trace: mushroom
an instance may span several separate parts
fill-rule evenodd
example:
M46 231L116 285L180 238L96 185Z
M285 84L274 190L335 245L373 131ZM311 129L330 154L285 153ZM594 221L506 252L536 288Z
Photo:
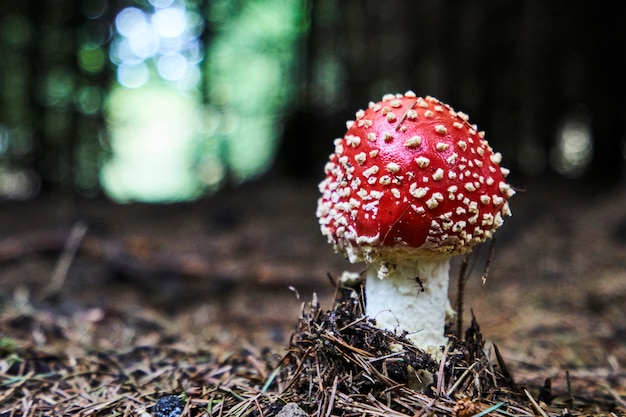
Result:
M446 318L452 311L447 295L450 263L452 256L470 252L473 246L488 239L511 213L507 201L515 192L505 181L508 170L500 167L501 155L494 152L477 128L468 122L468 116L431 97L421 98L410 90L404 94L388 94L378 103L371 102L366 110L359 110L354 121L348 121L345 137L334 140L335 149L325 167L325 179L318 185L321 193L316 212L322 231L336 251L344 254L351 263L365 262L367 266L365 289L366 315L374 319L377 327L405 334L416 346L438 358L441 353L441 346L446 344L445 328Z

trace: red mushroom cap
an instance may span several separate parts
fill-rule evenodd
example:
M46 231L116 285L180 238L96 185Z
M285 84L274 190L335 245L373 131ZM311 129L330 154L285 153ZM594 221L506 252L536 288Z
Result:
M323 196L319 199L317 213L322 231L337 250L345 253L352 262L371 261L382 255L389 259L401 256L447 256L470 251L472 246L489 238L503 222L503 216L511 214L506 200L515 193L504 180L509 171L499 166L501 155L493 151L476 126L470 125L466 115L431 97L419 98L411 91L401 95L386 95L379 103L370 103L369 109L356 112L356 121L349 121L346 136L335 141L335 150L325 168L326 179L318 185Z

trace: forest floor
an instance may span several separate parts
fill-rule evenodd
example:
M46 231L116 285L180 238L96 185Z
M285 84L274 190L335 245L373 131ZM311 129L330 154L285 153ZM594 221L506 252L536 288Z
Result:
M320 233L314 214L317 196L316 184L267 179L218 193L200 202L164 205L117 205L103 199L85 200L48 195L31 202L4 202L0 211L0 416L25 415L138 415L152 410L156 399L165 394L185 394L187 415L204 415L212 408L207 386L226 377L225 364L248 367L258 380L268 379L267 361L284 356L305 304L317 296L322 309L332 309L335 289L330 282L345 270L360 271L363 265L350 265L333 252ZM465 317L468 322L471 309L480 326L488 351L496 344L516 383L527 385L535 395L549 377L555 394L565 403L572 396L584 399L590 413L624 415L626 403L626 187L600 189L575 183L524 180L511 204L514 214L497 233L497 243L485 286L480 277L489 247L479 249L465 292ZM451 299L454 304L460 259L453 264ZM125 373L124 383L119 383L119 373Z

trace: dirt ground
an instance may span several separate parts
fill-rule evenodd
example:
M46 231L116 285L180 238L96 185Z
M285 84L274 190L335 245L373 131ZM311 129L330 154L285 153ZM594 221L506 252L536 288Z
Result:
M317 195L316 184L268 179L221 192L200 202L159 206L138 204L122 206L106 201L44 196L33 202L0 204L0 328L2 341L47 352L68 352L80 356L94 351L123 350L139 345L150 345L169 339L191 350L208 345L269 347L278 351L284 350L303 304L316 292L323 306L330 307L334 291L328 276L336 277L344 270L360 271L363 265L350 265L333 252L319 232L314 214ZM555 385L565 385L565 370L579 376L597 375L609 385L614 375L625 375L626 352L626 185L605 189L562 181L523 180L513 184L522 190L511 202L513 215L500 230L486 285L481 286L480 278L488 247L480 249L465 293L466 317L472 309L487 340L496 344L520 381L536 379L533 369L542 369L542 377L552 377ZM77 254L71 253L70 233L80 234L82 224L86 227L84 236L75 236ZM454 297L459 260L453 268L450 298ZM45 328L33 324L43 322L51 325ZM54 272L64 260L68 269L61 268Z

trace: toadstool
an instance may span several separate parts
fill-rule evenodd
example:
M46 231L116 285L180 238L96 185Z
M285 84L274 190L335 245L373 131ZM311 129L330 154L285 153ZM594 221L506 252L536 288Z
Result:
M515 192L505 181L508 171L500 166L501 154L493 151L476 126L469 123L468 116L431 97L419 97L409 90L406 94L388 94L378 103L371 102L366 110L359 110L354 121L348 121L345 137L334 140L335 149L325 167L325 179L318 185L321 193L316 212L322 232L337 251L343 253L351 263L365 262L367 266L365 289L367 316L374 319L377 327L405 334L417 347L438 357L447 341L445 330L446 315L452 312L447 295L450 261L453 256L471 251L473 246L488 239L511 213L507 201Z

